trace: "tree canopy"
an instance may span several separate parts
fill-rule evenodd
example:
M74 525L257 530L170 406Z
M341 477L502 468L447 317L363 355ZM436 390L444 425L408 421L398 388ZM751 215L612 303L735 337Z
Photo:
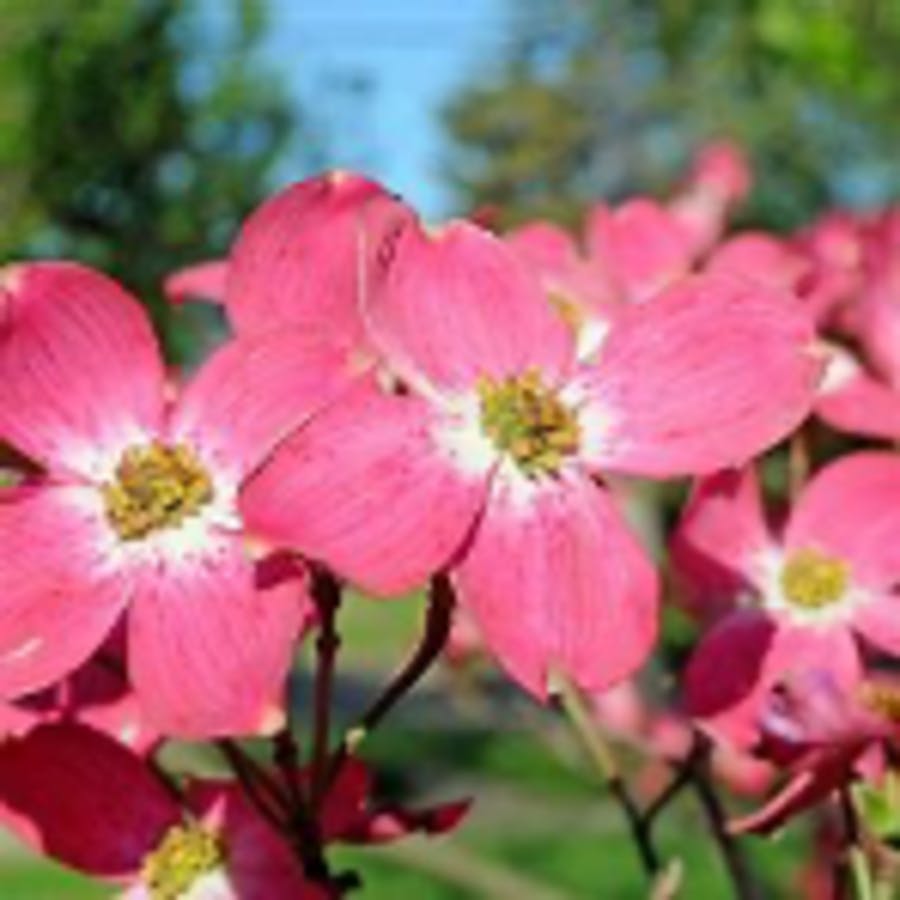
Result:
M185 262L224 250L240 218L266 193L273 164L301 123L274 73L259 64L258 49L265 32L265 11L259 0L238 0L205 8L193 0L100 0L87 4L74 0L51 0L37 5L19 0L0 0L0 258L43 256L76 258L111 273L151 297L164 273Z
M670 183L692 149L706 138L728 136L746 146L760 174L760 188L746 214L753 223L784 228L796 224L826 204L883 199L900 188L900 168L895 164L900 127L900 81L896 76L896 60L900 58L900 5L878 0L726 0L716 3L676 0L538 0L510 6L511 36L505 58L477 76L446 108L446 124L453 143L445 168L463 206L497 205L506 223L535 215L573 221L585 201L599 194L615 197L634 190L653 190Z

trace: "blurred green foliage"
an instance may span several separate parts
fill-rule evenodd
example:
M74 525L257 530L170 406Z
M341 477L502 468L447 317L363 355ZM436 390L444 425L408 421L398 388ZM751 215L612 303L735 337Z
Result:
M163 275L180 264L224 251L239 219L265 194L272 167L300 123L275 75L259 63L258 49L265 32L265 7L257 0L234 0L205 6L193 0L56 0L0 0L0 259L40 256L75 258L113 274L151 299Z
M584 203L600 195L615 198L636 191L670 188L693 148L710 137L731 136L748 148L759 176L758 189L745 214L747 222L777 228L793 227L829 203L881 201L900 189L896 150L900 136L900 5L892 0L640 0L534 0L509 5L513 30L506 58L480 71L446 110L446 125L454 144L445 167L464 208L495 204L505 225L536 215L574 223Z

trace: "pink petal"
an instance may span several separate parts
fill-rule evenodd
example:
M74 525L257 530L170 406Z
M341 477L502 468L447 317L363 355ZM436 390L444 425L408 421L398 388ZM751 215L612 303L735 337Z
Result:
M894 593L886 596L876 598L861 605L854 613L854 627L876 647L894 656L900 656L900 598Z
M0 733L23 735L40 723L77 722L104 733L140 754L147 754L160 743L161 735L147 725L140 713L134 694L125 679L124 668L120 669L109 657L106 651L102 649L86 663L65 679L37 693L20 698L17 702L0 707Z
M232 470L239 479L258 466L281 440L339 394L352 378L344 353L315 341L298 329L287 329L279 333L242 338L223 347L206 363L189 384L175 412L171 430L174 441L186 441L201 450L204 456Z
M23 739L9 739L0 745L0 805L4 819L30 845L72 867L101 877L123 877L138 871L146 854L155 848L168 828L180 820L179 807L169 792L139 758L109 738L82 725L41 725Z
M186 804L200 822L222 834L226 846L228 879L233 888L233 900L327 900L328 894L308 882L288 842L272 828L251 805L241 790L233 782L197 781L190 783L186 792Z
M810 267L809 262L797 251L784 241L779 240L764 232L745 232L721 244L712 255L706 265L706 272L713 274L736 276L776 288L793 291Z
M110 570L107 555L111 538L99 507L98 494L93 489L74 487L50 487L21 490L15 499L0 503L0 545L4 549L0 569L0 696L9 698L31 693L58 680L82 664L110 633L127 600L126 587Z
M691 174L692 184L705 186L714 191L729 202L736 202L744 199L752 187L753 173L744 149L738 143L725 139L711 141L700 148L693 162Z
M869 375L847 354L832 356L826 376L815 404L815 411L819 418L839 431L870 437L894 440L900 438L900 393Z
M504 242L472 224L458 220L433 233L412 226L397 241L392 260L383 269L367 309L373 338L392 366L415 383L424 380L445 390L468 387L482 375L499 379L535 366L553 375L565 372L574 358L573 334L547 304L538 280Z
M539 271L549 273L557 273L565 271L577 262L579 256L577 247L568 232L558 226L548 222L538 221L523 226L504 235L504 242L525 258Z
M760 611L747 609L731 614L713 627L700 642L685 670L684 686L688 712L719 738L741 749L750 749L759 739L764 705L771 689L794 673L814 668L828 671L839 686L856 684L861 676L861 662L856 644L848 629L841 626L792 626L781 623Z
M657 581L648 558L619 515L608 494L581 475L575 474L539 484L514 483L499 477L470 550L458 569L459 600L473 613L487 645L512 677L536 696L545 698L554 670L564 674L587 690L601 690L628 676L644 662L655 640L657 627Z
M299 549L303 554L326 563L373 594L388 595L403 593L422 583L433 572L444 567L460 547L485 497L487 472L465 473L437 443L436 430L438 423L429 407L414 397L387 396L368 383L361 383L338 404L320 414L281 447L274 457L249 484L241 504L250 527L268 540Z
M813 351L814 335L810 319L787 297L762 287L724 277L700 276L685 280L648 303L626 310L610 332L596 367L588 376L588 389L594 405L586 412L600 432L588 454L597 465L637 474L663 477L738 467L791 432L809 412L822 364Z
M900 543L896 540L900 529L900 458L890 453L862 452L843 457L817 473L801 495L787 524L784 543L790 548L815 547L839 557L850 565L852 582L876 588L887 587L900 578Z
M247 334L287 325L297 326L313 338L355 349L364 342L358 306L368 279L367 266L375 263L377 248L410 218L412 213L376 183L357 175L334 172L293 185L270 198L247 220L231 252L227 292L227 311L237 333Z
M164 281L163 292L170 302L178 304L191 300L200 300L221 305L224 301L228 271L228 260L213 260L183 268L171 274Z
M251 563L239 537L209 535L209 545L194 556L162 560L159 565L149 565L136 582L136 594L129 621L130 669L134 687L148 720L166 734L187 738L271 732L281 724L282 693L292 659L293 647L311 604L299 579L267 581L264 567Z
M675 578L681 588L679 599L696 614L704 618L718 615L733 607L740 595L752 589L754 580L754 560L771 542L765 519L755 469L749 466L741 471L728 470L697 480L670 543L670 558Z
M614 275L628 299L643 301L685 275L690 270L693 250L689 234L675 216L653 201L639 198L627 202L614 211L601 204L593 209L587 223L586 234L590 255L601 263L605 269Z
M89 475L107 467L126 446L155 431L161 422L163 398L163 368L149 320L136 301L110 279L85 267L68 263L36 263L7 269L0 287L0 436L28 455L50 466Z
M736 147L726 142L715 142L704 147L696 157L688 183L669 205L669 210L691 237L691 245L697 254L708 250L720 236L725 227L727 215L731 206L744 198L750 187L752 176L742 152Z

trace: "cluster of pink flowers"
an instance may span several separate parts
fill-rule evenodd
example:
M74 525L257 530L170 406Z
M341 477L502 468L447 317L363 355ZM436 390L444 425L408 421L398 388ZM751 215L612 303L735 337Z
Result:
M344 581L373 597L400 597L428 586L446 590L483 649L515 683L542 702L566 689L593 696L597 727L655 748L670 767L691 755L695 729L717 743L721 772L765 790L777 770L790 778L764 808L734 826L764 831L862 777L878 780L887 767L900 695L877 669L899 655L900 459L890 448L848 454L817 471L786 509L765 510L756 475L762 455L788 441L808 440L812 419L868 439L900 438L900 215L832 215L790 239L754 232L725 238L728 214L750 189L749 172L733 147L708 147L670 203L641 198L592 208L581 241L544 222L499 237L466 220L426 227L410 207L364 177L337 172L294 185L263 204L245 223L228 257L172 275L165 288L174 301L200 297L221 303L232 333L186 380L168 373L148 319L138 302L108 277L72 262L29 262L0 270L0 438L14 451L13 482L0 493L0 683L6 739L0 746L0 813L19 836L72 867L128 885L126 897L152 899L338 897L348 886L327 870L323 847L335 840L371 841L454 827L463 810L458 804L412 815L372 804L368 776L349 739L302 765L291 739L285 691L297 644L312 630L328 638L336 606L322 597ZM613 726L604 692L637 674L658 642L661 569L628 517L634 479L696 478L669 545L674 599L706 630L683 671L684 707ZM166 777L155 753L170 738L223 744L240 780ZM242 752L232 739L272 734L284 753L272 771Z

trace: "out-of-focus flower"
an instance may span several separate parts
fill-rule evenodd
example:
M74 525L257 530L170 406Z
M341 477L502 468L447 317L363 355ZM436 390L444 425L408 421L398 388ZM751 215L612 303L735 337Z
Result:
M673 767L684 765L695 750L695 733L693 723L683 713L659 701L654 703L646 697L634 680L628 680L593 698L594 711L599 725L604 733L638 751L643 764L635 780L639 788L644 788L648 799L656 796L671 780ZM756 796L764 792L772 782L774 771L771 764L724 744L713 746L709 762L712 774L736 794Z
M396 379L393 392L374 381L362 383L283 444L245 492L244 511L261 534L320 558L374 594L389 595L409 590L435 571L451 566L461 601L472 613L487 644L514 678L538 696L545 696L552 671L561 670L586 688L599 689L627 675L646 657L656 632L656 584L652 567L594 473L606 469L661 477L708 470L748 458L786 434L806 414L819 371L809 319L767 290L721 277L685 280L649 304L628 307L611 331L596 366L578 365L573 334L546 303L538 281L504 243L468 223L453 223L439 230L403 229L365 310L372 342Z
M840 459L817 474L798 498L780 535L773 534L766 525L753 470L721 473L698 483L672 540L672 561L690 607L717 621L702 639L685 670L685 686L689 710L708 730L740 747L754 746L759 736L760 711L773 687L805 669L826 669L841 690L851 692L863 674L858 634L888 653L900 653L899 600L894 590L900 566L896 536L900 523L900 458L882 453L860 453Z
M768 693L760 710L760 753L789 771L788 780L762 808L731 823L732 830L766 832L776 829L790 818L820 803L839 788L848 786L851 780L859 776L879 779L884 770L883 746L900 735L900 685L891 676L875 676L852 686L840 683L828 668L811 668L791 672Z
M281 688L308 602L297 572L278 558L255 559L237 508L237 491L275 445L327 397L337 395L347 382L339 356L291 332L250 339L223 348L204 366L173 406L166 398L164 369L150 325L139 305L110 279L88 269L67 263L37 263L4 270L0 284L0 436L44 468L44 478L11 492L0 501L0 695L10 699L39 691L80 666L104 640L127 610L128 671L145 715L161 731L184 736L257 731L278 726Z
M698 255L706 252L719 240L725 229L729 215L734 207L745 199L752 187L752 170L741 147L729 140L712 141L701 148L695 159L687 182L669 205L669 209L687 234L694 252Z

